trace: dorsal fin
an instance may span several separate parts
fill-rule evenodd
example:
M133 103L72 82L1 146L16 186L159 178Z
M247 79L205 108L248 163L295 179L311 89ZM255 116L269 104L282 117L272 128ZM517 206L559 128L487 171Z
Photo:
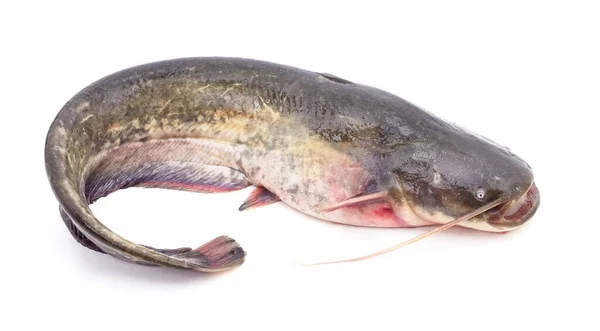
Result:
M318 72L317 74L318 74L323 77L334 82L335 82L343 84L354 84L350 81L331 74L326 73L322 73Z

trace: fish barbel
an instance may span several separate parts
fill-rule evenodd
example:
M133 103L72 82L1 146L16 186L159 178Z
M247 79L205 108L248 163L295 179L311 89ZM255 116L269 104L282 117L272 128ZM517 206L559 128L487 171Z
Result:
M110 230L94 216L89 207L94 201L117 190L133 186L174 189L201 192L229 192L252 186L257 187L241 206L240 210L262 206L280 201L306 214L332 222L368 227L415 227L451 224L484 231L503 232L518 228L533 216L539 204L539 195L530 166L507 148L450 123L392 94L331 75L261 61L236 58L185 58L146 64L112 74L88 86L68 101L52 123L46 140L45 159L48 178L60 205L60 214L74 238L84 246L131 262L212 272L228 269L242 264L246 253L234 240L226 236L219 237L197 248L158 249L129 241Z

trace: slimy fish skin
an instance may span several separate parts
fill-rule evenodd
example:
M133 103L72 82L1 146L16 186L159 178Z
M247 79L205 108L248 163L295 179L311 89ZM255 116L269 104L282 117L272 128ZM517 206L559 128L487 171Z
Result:
M252 186L257 187L241 205L240 210L259 207L280 201L303 213L331 222L370 227L416 227L446 224L497 199L504 199L500 205L460 222L461 226L483 231L504 232L518 228L533 216L539 204L539 195L530 166L507 148L448 122L392 94L331 75L261 61L236 58L185 58L147 64L127 69L98 80L81 91L65 104L51 125L46 139L45 160L48 179L59 203L61 216L74 238L85 247L131 262L211 272L229 269L243 263L246 253L234 240L224 235L196 248L159 249L134 243L111 231L94 216L89 207L94 201L117 190L135 186L203 192L229 192Z

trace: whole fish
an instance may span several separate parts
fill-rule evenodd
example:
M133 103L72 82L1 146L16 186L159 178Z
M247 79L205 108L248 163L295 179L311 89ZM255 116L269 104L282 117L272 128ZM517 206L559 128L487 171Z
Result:
M240 211L281 201L306 214L332 222L371 227L416 227L457 223L461 226L483 231L502 232L516 229L533 216L539 204L539 195L530 166L507 148L443 120L395 95L334 76L256 60L233 58L185 58L147 64L120 71L91 84L68 101L52 123L46 140L45 159L48 178L60 205L60 214L74 238L85 247L136 263L208 271L219 271L241 265L246 254L234 240L224 235L196 248L157 249L128 241L106 227L92 213L88 205L114 191L132 186L175 189L202 192L229 192L252 186L257 187L241 206Z

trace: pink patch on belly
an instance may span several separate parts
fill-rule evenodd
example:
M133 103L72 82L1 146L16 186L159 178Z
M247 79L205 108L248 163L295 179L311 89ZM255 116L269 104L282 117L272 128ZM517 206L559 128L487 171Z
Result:
M389 203L385 202L386 203L379 203L375 204L372 208L371 214L373 215L373 221L378 224L382 224L382 226L403 227L408 227L409 225L403 220L397 217Z
M378 202L376 203L370 203L362 205L346 207L339 210L342 214L341 217L334 221L342 223L360 226L377 227L391 227L395 228L400 227L412 227L401 219L396 216L392 208L388 202Z
M394 217L396 217L395 216L391 207L385 206L387 207L377 207L373 209L372 213L373 213L375 217L383 219L390 219Z

